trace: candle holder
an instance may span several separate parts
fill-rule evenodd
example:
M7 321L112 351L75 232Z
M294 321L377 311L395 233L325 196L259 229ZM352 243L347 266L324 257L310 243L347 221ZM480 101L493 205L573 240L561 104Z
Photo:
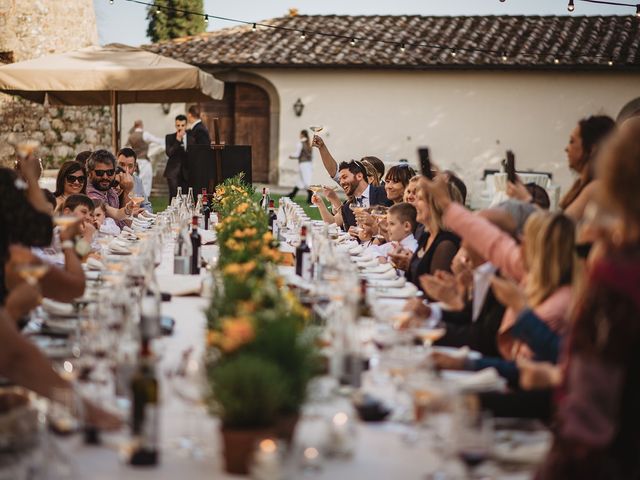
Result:
M326 452L328 456L336 457L349 458L353 456L355 445L355 424L352 418L346 412L338 412L331 419L328 426L328 435Z

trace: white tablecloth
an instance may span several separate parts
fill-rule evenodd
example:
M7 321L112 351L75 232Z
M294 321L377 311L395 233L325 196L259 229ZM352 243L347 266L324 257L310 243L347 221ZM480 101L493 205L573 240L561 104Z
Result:
M209 300L199 297L173 297L171 301L162 304L162 313L173 317L176 321L174 335L164 339L162 360L157 368L162 390L161 433L162 448L160 466L153 468L135 468L127 465L120 460L116 448L107 446L81 446L76 438L72 447L64 445L74 450L72 457L76 478L96 480L127 480L131 479L176 480L222 479L243 478L225 474L221 452L217 420L202 412L185 413L183 404L172 394L163 374L166 369L176 365L180 356L185 349L193 346L198 352L203 350L206 324L204 310ZM302 420L298 427L295 444L289 457L294 459L287 467L289 479L310 478L321 480L395 479L400 480L422 479L437 459L428 441L407 442L408 427L394 424L358 424L355 453L352 459L324 459L321 470L307 475L297 467L297 460L300 456L299 450L305 441L317 438L325 427L325 422L316 416ZM176 447L176 441L186 429L193 434L197 434L205 447L204 458L197 459L190 458ZM158 268L158 273L167 274L172 271L172 252L167 248L165 259ZM502 475L496 478L511 479L527 478L527 475ZM203 251L205 258L213 254L213 247L205 247ZM104 442L109 445L110 441L107 436ZM428 435L427 431L419 435Z

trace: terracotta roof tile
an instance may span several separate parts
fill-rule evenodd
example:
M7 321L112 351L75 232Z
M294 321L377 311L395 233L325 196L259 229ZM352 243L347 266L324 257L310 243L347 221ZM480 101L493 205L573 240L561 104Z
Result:
M396 16L299 16L268 19L260 23L296 30L290 31L259 28L255 33L250 25L238 26L146 46L149 50L192 64L219 67L291 67L428 69L435 68L489 68L600 69L605 68L640 70L640 21L632 16L478 16L456 17ZM430 47L406 47L405 51L384 42L429 43ZM313 30L349 37L362 38L352 47L348 38L337 38L314 35ZM478 49L507 53L507 60L503 61L500 54L469 50ZM614 67L608 67L609 58L614 60ZM454 57L450 49L455 49L457 53ZM299 35L304 29L306 38ZM553 61L558 55L559 63Z

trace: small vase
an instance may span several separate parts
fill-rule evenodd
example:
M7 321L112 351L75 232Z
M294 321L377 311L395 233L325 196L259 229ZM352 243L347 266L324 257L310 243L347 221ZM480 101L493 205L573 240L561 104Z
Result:
M286 442L287 446L291 445L297 424L299 420L300 416L298 412L283 415L279 418L275 426L275 433L278 438Z
M261 429L233 429L221 427L221 434L223 439L225 466L227 473L245 475L249 473L252 457L257 445L262 439L275 436L272 429L259 428Z

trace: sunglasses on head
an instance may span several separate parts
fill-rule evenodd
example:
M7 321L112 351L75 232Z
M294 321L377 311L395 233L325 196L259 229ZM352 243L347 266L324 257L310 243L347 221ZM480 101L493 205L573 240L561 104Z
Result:
M367 173L366 169L364 165L361 161L355 160L351 160L350 164L352 164L356 166L360 170L362 174L366 177L368 176Z
M84 175L79 176L75 176L75 175L70 174L66 176L66 181L71 184L75 183L79 183L81 184L85 182L86 178Z
M96 169L94 172L96 176L101 177L105 175L105 174L108 176L113 176L115 173L115 169L104 170Z

